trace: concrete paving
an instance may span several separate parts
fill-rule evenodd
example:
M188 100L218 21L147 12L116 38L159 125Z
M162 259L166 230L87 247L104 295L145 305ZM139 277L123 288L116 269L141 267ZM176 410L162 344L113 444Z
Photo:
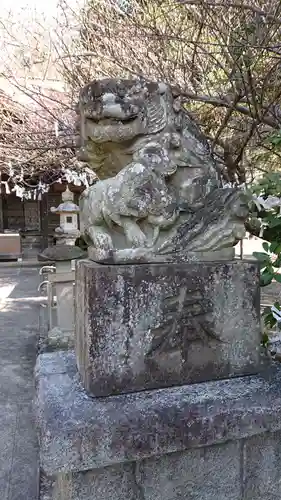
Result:
M27 265L10 265L10 263L1 263L0 268L0 500L38 500L39 492L39 458L36 432L34 423L32 403L34 395L34 384L33 371L36 359L39 330L39 304L43 299L38 297L37 287L39 283L38 263L29 261ZM281 287L280 283L273 283L262 295L262 302L272 304L280 294ZM247 243L246 256L259 249L260 243L254 240ZM40 498L49 498L47 493Z
M39 302L37 288L39 282L38 269L28 268L12 268L8 265L0 269L0 500L38 500L39 473L38 447L33 415L32 401L34 396L34 383L33 372L36 359L38 336L38 312Z

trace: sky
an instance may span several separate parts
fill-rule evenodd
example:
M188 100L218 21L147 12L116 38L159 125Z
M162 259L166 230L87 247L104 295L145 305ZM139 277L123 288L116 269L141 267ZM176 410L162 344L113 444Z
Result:
M57 45L60 39L57 39L57 28L61 19L62 12L58 6L59 2L63 2L64 0L0 0L0 89L2 88L7 79L7 75L17 75L18 79L33 78L38 79L40 74L44 75L44 80L57 80L58 76L57 67L50 63L51 58L45 59L43 55L49 53L51 40ZM68 7L72 7L75 12L77 8L81 8L86 0L65 0ZM70 29L63 31L64 42L70 33ZM4 84L1 78L1 73L5 74ZM53 51L52 55L57 57L57 53ZM33 62L38 59L36 63ZM30 68L30 61L32 64Z
M50 0L46 1L42 0L1 0L0 10L11 10L16 11L27 7L32 8L36 8L36 10L47 13L54 13L56 10L57 0Z
M25 11L32 11L36 10L38 13L43 14L45 18L51 17L55 17L58 11L57 6L60 0L0 0L0 16L7 12L11 12L15 15L20 12ZM75 9L76 6L82 7L86 0L66 0L67 5Z

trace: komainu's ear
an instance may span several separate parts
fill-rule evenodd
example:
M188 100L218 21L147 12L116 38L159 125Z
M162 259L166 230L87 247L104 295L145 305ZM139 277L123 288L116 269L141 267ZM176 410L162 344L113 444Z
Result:
M84 199L88 197L89 192L89 188L85 188L87 189L84 189L84 192L83 190L80 196L80 200L82 198Z
M158 91L160 95L161 93L161 95L166 93L167 89L168 88L166 83L162 82L161 81L158 85Z

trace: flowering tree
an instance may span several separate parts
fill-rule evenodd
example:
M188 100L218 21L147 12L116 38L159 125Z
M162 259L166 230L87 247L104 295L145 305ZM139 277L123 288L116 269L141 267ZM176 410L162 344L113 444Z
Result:
M89 0L75 4L74 0L59 0L59 9L55 19L46 19L39 16L23 16L16 20L8 16L0 21L0 72L6 83L24 98L21 106L25 118L17 127L13 126L0 144L1 168L9 169L10 162L29 173L33 168L46 170L71 164L74 160L77 144L75 126L75 107L79 89L91 79L112 76L140 76L151 79L162 79L177 87L183 97L183 101L205 131L226 179L231 182L250 182L257 173L279 169L280 153L269 140L281 128L280 49L281 24L280 20L281 8L280 0L174 0ZM14 95L13 100L20 101Z
M36 188L39 194L47 190L49 185L53 182L64 179L79 185L93 182L94 174L84 165L76 160L76 150L79 145L76 122L75 102L71 89L67 89L55 63L57 45L53 34L57 19L48 20L32 11L23 10L19 16L8 13L0 19L0 172L2 176L2 184L7 193L13 188L19 196L30 195L29 189Z
M265 174L257 183L252 186L252 193L253 191L251 218L248 222L249 228L253 233L261 237L266 241L263 244L263 252L255 252L254 255L260 262L261 266L261 286L267 286L274 280L281 283L281 275L279 271L281 267L281 174L277 172L273 173ZM277 300L271 307L267 307L263 312L265 325L271 328L275 326L281 327L281 304Z
M178 87L187 107L192 111L205 132L228 180L232 182L251 181L255 173L278 168L281 156L267 139L281 128L281 109L280 68L281 4L279 0L226 0L222 1L216 0L88 0L83 8L71 7L66 0L59 0L62 14L59 27L60 53L57 61L61 71L74 92L90 79L111 76L141 76L151 79L162 79ZM71 33L71 40L64 35L67 31Z

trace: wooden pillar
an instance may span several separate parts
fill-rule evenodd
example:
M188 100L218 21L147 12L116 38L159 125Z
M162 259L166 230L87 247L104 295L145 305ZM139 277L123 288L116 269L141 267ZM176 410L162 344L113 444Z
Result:
M3 210L3 191L2 184L0 184L1 187L0 192L0 232L3 232L4 228Z
M48 201L48 194L44 193L40 202L40 220L41 240L41 249L43 250L48 247L48 214L49 210Z
M4 187L2 183L1 182L2 177L0 172L0 232L3 232L4 228L4 224L3 207L3 203Z

